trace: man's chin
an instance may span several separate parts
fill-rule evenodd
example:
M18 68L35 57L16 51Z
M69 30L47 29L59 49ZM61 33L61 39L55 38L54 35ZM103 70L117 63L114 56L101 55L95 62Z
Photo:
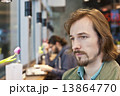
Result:
M87 66L89 62L90 61L78 61L77 65L78 63L78 66Z

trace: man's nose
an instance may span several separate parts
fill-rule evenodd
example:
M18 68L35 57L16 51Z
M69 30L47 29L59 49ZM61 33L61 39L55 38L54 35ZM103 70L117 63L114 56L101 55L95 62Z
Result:
M72 49L74 50L82 48L81 47L80 41L76 40L74 40L74 42L72 44Z

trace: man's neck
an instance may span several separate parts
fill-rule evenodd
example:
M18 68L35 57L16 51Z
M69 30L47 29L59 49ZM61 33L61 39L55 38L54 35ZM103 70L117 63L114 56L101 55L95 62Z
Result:
M97 72L102 65L102 60L99 58L98 57L96 61L89 64L87 65L89 66L84 67L85 72L84 77L84 79L89 80L90 80L93 75Z

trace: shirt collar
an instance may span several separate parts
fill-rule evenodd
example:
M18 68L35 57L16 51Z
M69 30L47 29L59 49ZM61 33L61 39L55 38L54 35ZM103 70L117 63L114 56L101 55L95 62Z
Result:
M84 67L80 66L78 69L77 73L81 78L81 80L84 80ZM99 74L104 64L103 62L101 66L99 69L91 78L91 80L95 80L96 78Z

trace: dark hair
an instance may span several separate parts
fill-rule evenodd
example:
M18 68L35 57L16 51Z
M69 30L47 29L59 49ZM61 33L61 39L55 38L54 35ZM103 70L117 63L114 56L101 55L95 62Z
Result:
M71 14L70 18L65 22L64 26L68 34L70 34L70 29L72 24L78 20L79 20L84 17L87 17L92 21L94 29L96 32L98 36L100 47L101 52L103 52L103 57L102 61L104 62L105 61L110 61L114 59L116 59L117 55L118 55L117 48L114 43L113 40L112 34L111 34L108 22L104 16L99 10L95 9L79 9L77 10Z
M67 43L68 42L64 39L59 37L59 36L54 35L52 36L51 36L48 42L50 44L56 45L55 44L57 43L55 42L59 42L62 46L65 46Z

